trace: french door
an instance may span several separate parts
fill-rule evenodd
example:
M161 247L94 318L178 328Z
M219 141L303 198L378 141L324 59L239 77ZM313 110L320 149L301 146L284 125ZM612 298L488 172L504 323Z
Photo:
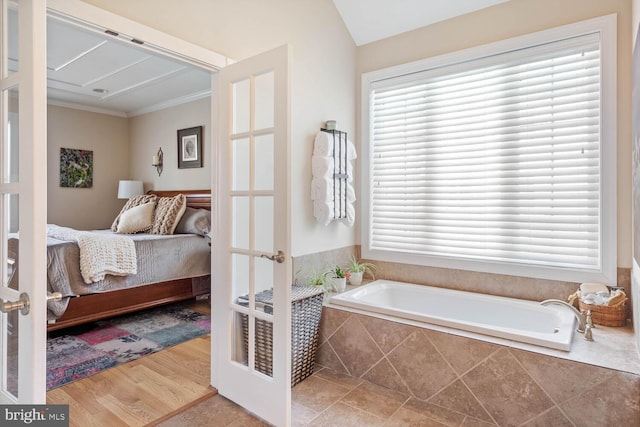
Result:
M291 310L290 299L292 279L290 250L289 131L289 48L284 46L221 69L217 77L219 121L217 184L218 220L214 236L215 257L212 283L214 340L212 352L213 383L221 394L276 426L290 426L291 364Z
M46 0L1 0L0 18L2 22L0 38L0 129L0 276L2 280L0 289L0 403L44 404L46 397L46 237L46 193ZM19 233L19 246L15 237Z

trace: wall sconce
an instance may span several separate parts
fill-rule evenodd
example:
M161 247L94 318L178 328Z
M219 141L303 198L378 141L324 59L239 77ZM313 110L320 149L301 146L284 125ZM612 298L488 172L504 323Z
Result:
M163 153L161 148L160 147L157 153L157 154L153 156L152 162L152 166L156 167L157 172L160 177L163 170Z

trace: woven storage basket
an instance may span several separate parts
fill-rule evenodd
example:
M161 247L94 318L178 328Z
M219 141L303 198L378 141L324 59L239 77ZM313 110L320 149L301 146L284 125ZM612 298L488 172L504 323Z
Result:
M584 303L578 299L580 310L584 310L585 314L589 310L591 310L592 320L594 324L616 327L625 326L627 322L627 306L626 302L614 307L599 305L593 305Z
M315 366L315 360L318 343L318 334L323 302L324 292L322 288L297 286L292 286L291 298L292 378L292 387L312 374ZM267 375L272 376L273 362L273 344L272 323L256 318L255 333L255 369ZM272 313L273 297L272 289L255 294L256 303L264 304L264 312ZM248 315L241 315L242 323L244 353L248 355ZM238 299L239 304L247 306L246 296Z

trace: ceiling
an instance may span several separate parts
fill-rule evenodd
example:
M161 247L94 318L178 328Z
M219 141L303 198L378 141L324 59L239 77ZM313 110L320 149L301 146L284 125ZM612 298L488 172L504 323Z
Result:
M48 98L59 103L65 102L115 111L130 116L209 96L211 81L210 72L144 50L128 41L123 41L112 35L85 30L50 18L47 24L47 38Z
M332 0L335 5L355 42L358 46L389 37L484 8L510 0Z
M48 103L128 117L145 113L209 96L211 83L210 72L142 48L130 39L119 35L82 27L63 21L56 17L49 16L47 24ZM356 44L361 45L510 0L333 0ZM9 44L9 58L17 58L18 48L12 37ZM9 30L17 28L15 13L9 16ZM17 60L13 60L13 69L17 68Z
M126 117L133 116L209 96L211 80L210 72L161 55L142 48L124 37L79 27L50 16L47 21L47 56L48 100L50 104L79 108ZM17 69L17 44L9 42L10 67Z

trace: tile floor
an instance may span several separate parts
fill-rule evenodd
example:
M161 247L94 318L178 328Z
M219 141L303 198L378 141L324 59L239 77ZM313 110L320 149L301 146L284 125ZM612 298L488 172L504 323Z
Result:
M402 393L378 386L365 380L337 373L327 368L319 367L314 374L294 387L292 391L292 426L338 426L342 427L361 426L424 426L428 427L457 426L465 427L476 426L490 426L491 424L439 406L421 401ZM264 426L268 425L220 395L215 396L160 424L161 427L181 427Z

